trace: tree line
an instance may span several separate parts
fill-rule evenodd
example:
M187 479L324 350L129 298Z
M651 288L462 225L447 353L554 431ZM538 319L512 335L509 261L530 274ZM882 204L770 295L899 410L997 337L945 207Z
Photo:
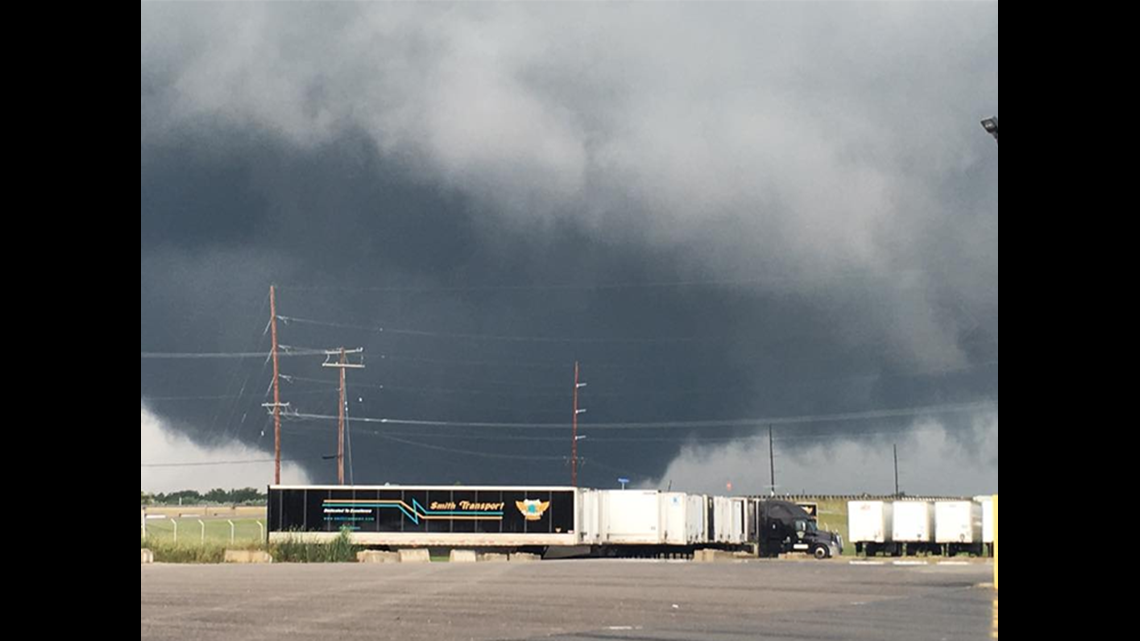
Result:
M156 493L152 494L142 491L142 505L149 505L205 504L207 503L226 504L266 505L267 501L267 493L252 487L227 490L220 488L212 489L204 493L193 490L184 490L167 493Z

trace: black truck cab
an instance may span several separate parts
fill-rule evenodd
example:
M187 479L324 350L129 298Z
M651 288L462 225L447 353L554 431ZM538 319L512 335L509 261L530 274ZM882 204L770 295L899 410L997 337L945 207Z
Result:
M838 535L819 529L816 519L801 507L788 501L773 499L760 500L759 508L756 512L758 521L756 530L759 535L759 556L771 557L790 552L803 552L820 559L838 556L842 550L842 543Z

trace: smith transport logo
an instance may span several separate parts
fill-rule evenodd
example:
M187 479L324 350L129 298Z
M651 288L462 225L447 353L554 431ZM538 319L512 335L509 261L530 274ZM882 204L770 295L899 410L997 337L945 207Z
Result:
M432 501L429 509L424 508L415 498L410 505L401 500L330 500L323 501L323 509L326 521L372 521L369 516L354 516L358 514L369 514L372 509L393 509L402 512L405 517L417 525L422 521L441 520L502 520L504 503L479 503L466 501L441 503Z
M519 510L527 521L539 521L550 505L549 501L544 502L537 500L527 500L525 501L516 501L516 505Z

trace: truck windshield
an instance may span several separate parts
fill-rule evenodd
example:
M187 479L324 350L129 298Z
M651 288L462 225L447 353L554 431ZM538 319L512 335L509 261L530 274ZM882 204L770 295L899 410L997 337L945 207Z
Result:
M816 522L811 520L797 520L795 523L797 531L815 532L819 531Z

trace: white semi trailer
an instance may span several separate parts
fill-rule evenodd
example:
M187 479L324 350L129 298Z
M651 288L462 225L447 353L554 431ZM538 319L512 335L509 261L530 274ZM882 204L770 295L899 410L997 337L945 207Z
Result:
M973 499L911 500L882 501L878 500L848 501L848 520L849 540L855 544L857 553L871 555L882 553L895 556L925 553L949 555L967 553L980 556L987 552L992 553L993 533L991 496L980 496Z
M981 555L983 551L983 534L982 507L980 503L970 500L945 500L935 502L936 519L935 541L942 546L943 554L952 555L963 552Z
M910 501L894 501L892 509L892 540L895 545L901 547L900 553L908 555L919 553L931 553L937 551L937 545L935 541L935 512L934 503L930 501L914 500Z
M853 543L858 554L875 555L881 551L892 555L897 553L893 538L893 503L879 500L848 501L848 540Z

